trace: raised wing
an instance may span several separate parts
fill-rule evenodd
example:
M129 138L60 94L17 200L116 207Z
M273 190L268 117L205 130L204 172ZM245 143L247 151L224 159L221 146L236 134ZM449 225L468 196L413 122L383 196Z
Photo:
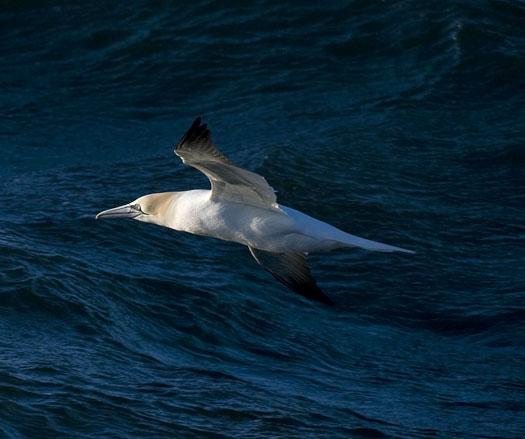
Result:
M206 124L201 124L201 119L199 116L180 140L176 147L175 152L181 158L184 163L197 169L206 175L211 182L212 192L212 199L242 203L265 208L278 209L275 192L263 177L257 174L235 166L231 161L216 148L212 141L210 132Z
M333 305L332 300L325 295L317 285L315 280L312 276L304 254L300 253L277 253L265 251L249 247L250 252L260 266L272 274L272 276L296 293L300 294L307 298L321 302L329 305Z

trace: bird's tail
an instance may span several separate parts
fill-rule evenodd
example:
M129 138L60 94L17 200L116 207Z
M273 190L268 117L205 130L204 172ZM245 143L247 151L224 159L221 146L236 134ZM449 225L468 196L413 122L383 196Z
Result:
M362 248L368 250L382 252L399 252L411 254L416 252L409 250L403 248L381 243L363 238L343 232L344 235L340 238L340 242L344 244L349 247L357 247Z

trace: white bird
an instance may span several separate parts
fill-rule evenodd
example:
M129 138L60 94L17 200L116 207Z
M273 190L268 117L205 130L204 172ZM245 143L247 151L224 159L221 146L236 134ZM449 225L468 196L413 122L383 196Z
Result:
M168 192L145 195L130 203L97 213L96 218L129 218L162 226L179 231L221 239L246 245L257 263L290 289L308 298L328 304L334 303L320 289L312 276L306 260L306 253L356 247L374 251L415 253L405 249L354 236L296 210L278 204L274 190L262 176L236 166L217 149L212 141L209 129L197 118L176 146L175 152L184 163L197 169L206 175L211 183L211 190L192 190L181 192Z

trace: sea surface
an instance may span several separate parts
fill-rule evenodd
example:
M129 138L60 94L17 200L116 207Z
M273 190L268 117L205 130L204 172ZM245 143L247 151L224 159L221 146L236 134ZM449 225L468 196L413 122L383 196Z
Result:
M525 3L519 0L282 2L160 1L58 2L2 1L0 22L0 438L280 437L285 438L525 438ZM375 253L358 250L309 255L313 274L336 307L310 302L284 288L259 267L242 245L188 235L134 221L95 221L95 214L148 193L209 187L206 178L173 155L175 143L198 115L210 126L217 146L237 164L264 175L277 192L278 201L360 236L415 250L416 255Z

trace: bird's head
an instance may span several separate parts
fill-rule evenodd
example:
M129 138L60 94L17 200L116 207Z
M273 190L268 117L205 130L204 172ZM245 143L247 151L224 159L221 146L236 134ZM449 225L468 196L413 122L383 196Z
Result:
M160 193L145 195L140 197L128 204L126 204L110 209L102 211L96 215L96 219L105 218L128 218L150 223L163 224L168 209L175 193L171 192Z

